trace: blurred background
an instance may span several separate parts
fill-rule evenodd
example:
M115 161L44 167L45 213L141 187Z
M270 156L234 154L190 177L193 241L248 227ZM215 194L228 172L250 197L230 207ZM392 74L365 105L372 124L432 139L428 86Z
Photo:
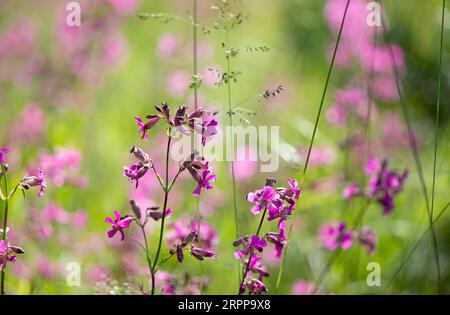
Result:
M11 150L7 157L11 186L39 166L49 177L45 197L38 199L31 190L24 199L18 193L11 203L9 222L11 242L24 248L26 253L8 266L7 289L10 294L139 294L140 284L148 291L149 282L142 251L130 239L139 236L136 227L129 229L126 242L107 238L108 225L103 220L115 211L130 213L128 201L134 198L142 207L161 206L163 196L155 179L145 176L137 190L123 176L123 166L130 163L129 148L135 144L144 148L162 169L165 131L161 124L151 131L149 143L140 140L133 117L154 114L153 106L166 101L174 108L179 105L193 106L192 71L192 1L109 0L77 1L81 6L81 27L71 27L66 24L66 1L0 0L0 146ZM274 290L280 260L273 258L273 247L266 249L263 259L272 274L267 281L270 294L307 294L332 253L321 245L317 236L321 225L335 221L353 223L361 206L360 200L344 201L343 190L351 181L364 182L364 165L369 155L388 159L390 167L400 171L409 169L409 177L392 213L384 217L381 208L375 205L369 208L362 221L377 234L377 250L369 255L364 247L355 245L337 258L323 282L321 292L338 294L381 293L436 293L436 273L429 234L392 283L388 285L398 267L428 227L424 197L410 148L390 58L391 48L395 57L429 194L431 190L439 49L441 1L383 1L383 9L387 30L384 35L381 27L369 27L366 22L368 0L351 0L301 198L297 206L294 228L279 289ZM240 73L232 88L232 102L256 114L242 117L257 126L280 126L280 165L277 173L260 173L259 162L243 161L236 163L239 226L243 233L254 233L259 220L250 213L251 204L245 200L246 194L262 187L266 177L275 177L280 185L286 185L288 178L300 178L346 0L229 1L232 12L242 14L242 23L228 30L228 43L240 51L231 61L233 70ZM186 289L193 280L204 279L201 294L234 294L237 290L237 273L232 244L235 237L230 170L228 162L214 162L218 178L213 190L201 194L200 210L218 258L200 263L191 257L181 264L172 259L163 269L190 293L200 293ZM218 112L219 125L227 126L227 88L218 84L227 62L222 44L227 38L216 26L220 21L212 5L223 6L223 1L198 0L198 72L203 79L199 89L199 105ZM444 28L441 103L435 214L439 213L448 202L450 180L448 151L450 102L448 96L450 14L447 9ZM174 214L168 221L168 234L177 225L187 228L195 216L196 203L190 192L196 187L186 173L177 184L169 202ZM444 293L450 292L449 253L449 216L445 212L435 226L437 235ZM381 287L369 287L366 283L368 262L378 262L381 267ZM66 266L73 261L81 265L81 286L68 286ZM159 223L149 226L150 248L156 249ZM143 13L165 13L142 21L136 15ZM281 91L273 97L260 97L264 92L277 90L281 86ZM368 99L373 99L371 115L367 116ZM246 152L256 149L248 146L236 149ZM246 125L246 120L235 118L236 124Z

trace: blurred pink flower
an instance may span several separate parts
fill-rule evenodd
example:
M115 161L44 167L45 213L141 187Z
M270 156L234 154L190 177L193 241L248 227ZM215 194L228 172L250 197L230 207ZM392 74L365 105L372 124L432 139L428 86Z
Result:
M166 33L162 35L161 35L159 39L158 38L157 48L157 52L160 57L164 58L168 58L173 57L179 48L180 44L180 40L177 35L170 33Z
M304 280L300 280L296 282L295 282L292 289L292 294L295 295L312 295L316 289L316 285L314 283L305 281Z
M29 54L35 50L36 41L36 26L31 23L28 19L23 18L15 21L12 25L7 28L5 32L0 35L0 55L2 59L9 55L15 57Z
M75 227L79 229L83 229L87 223L88 217L88 215L86 211L83 210L79 210L74 213L73 213L71 221L74 226Z
M334 250L338 248L345 250L349 249L352 245L353 239L353 230L346 230L346 223L338 222L336 223L332 223L326 224L321 227L319 231L318 238L321 245L326 248L330 250Z
M106 63L111 64L115 66L119 65L124 58L128 50L128 43L126 39L120 32L115 32L117 33L112 34L105 39L104 46L104 54L103 59Z
M26 142L27 144L31 142L37 142L41 140L44 134L46 127L46 113L42 110L40 106L30 103L24 107L18 119L14 121L12 125L9 133L9 137L12 138L11 140L15 142Z
M184 95L189 86L190 82L190 76L189 72L182 70L177 70L169 74L167 81L167 90L170 95L175 98L182 98Z
M336 158L336 154L334 150L330 147L313 147L311 151L310 157L309 164L312 167L321 167L333 164L335 162ZM307 156L308 151L308 147L304 147L300 149L299 148L299 153L303 160L305 161Z
M222 74L221 69L217 66L209 66L204 69L203 74L203 81L207 86L212 87L216 86L221 80Z
M75 186L85 187L81 185L86 184L85 177L78 174L82 158L81 152L76 149L68 148L57 148L54 154L42 153L39 158L37 163L44 171L55 187L60 187L66 184L77 185Z
M237 149L236 155L236 159L234 162L234 168L236 179L244 182L250 180L254 175L257 171L258 164L257 159L258 159L257 154L257 150L252 147L246 146Z
M133 13L136 9L139 3L139 0L109 0L110 2L117 14L122 15L129 15Z

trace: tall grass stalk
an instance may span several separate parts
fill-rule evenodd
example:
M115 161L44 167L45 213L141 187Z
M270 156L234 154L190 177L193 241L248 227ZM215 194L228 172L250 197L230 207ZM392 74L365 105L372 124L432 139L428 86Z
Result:
M434 142L433 172L432 184L431 203L431 212L430 216L432 222L434 213L435 201L435 195L436 173L437 158L438 144L439 122L440 108L442 72L442 65L443 43L443 37L445 17L445 12L446 0L443 0L442 6L440 37L439 65L438 68L438 87L436 107L435 135ZM438 291L441 292L441 283L439 278L438 287ZM436 257L437 261L439 261L439 257ZM436 264L439 266L439 263Z
M441 276L439 254L436 235L433 225L433 221L427 187L425 182L422 165L419 152L411 124L410 115L403 92L400 79L400 76L394 54L392 45L389 45L390 56L396 85L397 92L399 97L404 118L408 133L409 143L413 156L415 164L426 205L426 209L428 217L429 226L431 233L431 241L433 249L437 273L437 282L438 292L440 292L441 284ZM383 35L386 42L389 42L389 37L387 33L384 17L381 18Z
M336 56L345 22L350 0L347 1L341 22L339 31L337 39L334 48L332 58L330 65L328 69L327 75L318 110L316 117L313 131L308 149L307 155L305 163L303 170L302 177L300 181L300 187L303 187L304 178L305 178L309 163L310 157L316 134L322 111L323 106L328 88L329 83ZM281 282L282 274L285 261L287 253L289 241L290 241L297 211L295 211L293 215L291 224L290 225L285 249L283 251L279 271L277 276L276 285L276 291L277 291Z

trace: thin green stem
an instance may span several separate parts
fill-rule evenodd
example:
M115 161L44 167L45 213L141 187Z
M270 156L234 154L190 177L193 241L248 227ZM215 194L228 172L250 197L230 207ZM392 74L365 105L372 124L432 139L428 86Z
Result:
M5 241L6 239L7 228L8 212L9 200L9 196L7 195L4 201L3 225L2 227L3 231L2 236L2 240ZM0 291L1 295L5 295L5 287L6 269L4 265L1 272L0 289ZM3 164L1 164L2 171L3 175L3 180L4 184L5 194L8 194L8 188L7 171Z
M161 222L160 232L158 245L154 262L153 263L152 269L154 270L158 262L158 259L160 255L162 245L164 230L164 226L167 207L168 198L169 192L168 186L169 184L169 160L171 140L172 140L171 130L169 129L168 133L168 137L166 153L166 167L165 186L164 201L163 208L163 212ZM153 285L152 291L152 295L154 295L154 287Z
M198 72L197 67L197 0L193 0L193 25L192 29L193 33L193 72L196 77ZM197 228L197 236L200 240L201 213L200 212L200 195L196 200L196 206ZM195 82L194 87L194 105L196 110L198 107L198 89L197 82ZM196 137L193 132L194 148L196 147Z
M314 127L310 142L301 180L300 185L302 188L303 183L307 170L311 153L320 119L323 106L328 88L329 83L332 71L335 61L341 37L346 18L350 0L347 1L341 22L339 31L337 39L335 45L333 53L331 62L328 70L326 79L320 102L319 108L317 113ZM286 246L282 254L282 258L277 278L276 289L277 291L281 280L283 270L283 266L286 259L289 241L295 220L296 212L294 212L292 218L288 236Z
M141 224L139 224L140 227L142 232L145 244L145 248L146 258L149 270L151 277L151 294L154 295L155 289L155 278L153 269L151 259L149 255L149 249L146 232L145 231L145 227Z
M442 71L442 65L443 43L444 22L445 12L445 8L446 0L443 0L442 7L441 25L440 36L440 49L439 56L438 79L438 90L436 106L436 113L435 132L434 147L433 170L432 188L431 201L431 219L433 219L434 210L435 202L435 194L436 172L437 161L438 139L439 126L440 108L441 91ZM440 286L441 282L438 282L439 287L438 291L440 292L441 290Z
M234 163L234 135L231 131L230 135L231 139L230 140L232 153L232 158L230 162L231 170L232 187L233 195L234 222L235 224L235 237L238 238L239 236L238 216L237 203L237 191L235 174ZM231 72L231 56L228 54L226 54L227 74L228 78L227 79L227 91L228 105L229 125L232 130L233 126L232 104L231 81L229 77ZM229 36L227 28L225 31L226 39L226 48L229 49ZM238 283L241 283L240 272L239 264L237 264L238 276Z
M390 49L390 55L392 64L392 68L395 79L396 87L400 101L404 118L408 133L409 143L412 152L425 201L429 224L432 237L431 241L433 249L437 274L437 282L438 292L440 292L441 284L441 277L439 253L438 249L436 233L435 232L428 193L423 172L423 168L421 163L419 151L417 145L411 125L410 115L403 92L400 81L400 76L394 54L392 45L389 45ZM382 24L382 28L385 41L389 43L389 40L385 24L384 17L381 18Z

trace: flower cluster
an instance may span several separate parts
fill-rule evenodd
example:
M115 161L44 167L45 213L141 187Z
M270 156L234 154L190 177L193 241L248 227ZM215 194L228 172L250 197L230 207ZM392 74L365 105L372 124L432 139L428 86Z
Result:
M403 189L404 184L408 176L408 172L406 169L402 172L388 169L388 161L386 160L381 161L375 157L371 157L368 162L365 168L365 172L369 177L368 185L366 189L359 187L356 183L352 183L347 186L344 191L344 198L349 200L357 196L365 196L371 200L374 200L383 207L383 215L388 215L394 210L395 206L394 199Z
M261 254L268 243L274 244L276 251L276 258L281 258L282 252L287 243L286 222L295 209L297 201L300 196L300 188L297 181L293 179L288 179L288 187L274 187L275 179L267 179L264 187L248 194L246 199L253 204L250 212L255 216L263 212L258 230L255 235L248 236L244 236L236 240L233 245L240 248L235 251L234 255L236 259L243 260L244 270L242 283L239 289L240 294L244 294L247 289L250 295L258 295L267 292L267 288L263 282L263 278L269 276L269 271L261 264ZM266 213L268 213L267 221L279 220L277 221L278 232L267 232L263 237L259 238L259 232L264 221Z
M162 118L165 120L168 125L174 127L183 134L189 136L194 131L202 135L202 144L205 145L207 141L217 133L217 121L213 118L209 118L209 117L215 115L201 108L199 108L190 113L187 112L187 106L179 106L173 117L171 116L169 104L164 103L160 106L155 106L156 111L160 114L154 114L145 116L147 120L145 123L142 118L138 116L135 117L139 132L142 133L142 139L149 140L148 130L152 129ZM208 117L204 119L205 115Z
M363 227L358 230L348 229L346 224L343 222L335 222L333 223L328 223L324 225L319 229L318 238L320 244L325 248L331 250L341 249L342 250L346 250L352 247L355 240L361 245L367 249L368 254L374 253L376 249L377 239L375 232L367 226Z

